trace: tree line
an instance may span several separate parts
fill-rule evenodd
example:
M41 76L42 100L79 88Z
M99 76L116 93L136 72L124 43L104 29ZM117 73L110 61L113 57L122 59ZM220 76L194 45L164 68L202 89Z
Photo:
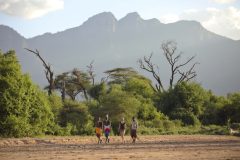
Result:
M27 49L28 52L34 54L43 64L45 71L45 76L49 85L44 88L48 91L46 92L34 84L28 74L23 74L15 53L12 49L6 53L0 53L0 135L4 137L17 137L43 135L47 134L54 135L90 135L94 134L94 126L98 117L103 117L108 113L112 122L113 130L112 134L116 134L119 121L125 116L126 123L130 125L131 117L136 116L139 122L139 130L140 134L192 134L196 133L219 134L228 134L227 128L232 124L236 124L240 123L240 93L232 93L225 96L216 96L210 91L205 90L201 85L191 80L198 75L194 70L198 63L193 61L194 56L185 61L181 61L182 52L178 53L176 43L171 41L162 43L163 54L168 63L171 72L168 86L163 85L159 67L151 61L152 55L146 56L138 60L139 67L147 72L151 73L156 82L155 84L147 77L140 74L132 68L114 68L104 72L107 76L103 78L99 82L95 82L94 63L90 63L85 70L75 68L70 71L55 75L51 67L41 55L38 50ZM76 100L79 95L83 97L82 100ZM185 66L189 66L187 70Z

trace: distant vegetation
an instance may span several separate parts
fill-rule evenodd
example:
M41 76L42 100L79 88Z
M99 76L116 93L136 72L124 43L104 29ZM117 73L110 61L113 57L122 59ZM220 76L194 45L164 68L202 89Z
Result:
M99 116L103 118L108 113L113 125L113 130L112 134L117 134L117 126L122 116L125 117L128 125L132 116L136 116L139 122L139 134L229 134L228 129L229 125L240 123L240 93L236 93L228 94L226 97L214 95L211 91L206 91L201 85L194 82L188 81L188 78L176 82L172 81L169 88L163 90L158 84L154 86L149 78L141 75L131 68L116 68L105 72L108 76L99 82L95 82L94 67L91 63L86 70L74 69L72 71L63 73L54 77L54 85L51 92L40 89L37 85L33 84L29 75L22 73L20 65L14 51L10 51L5 53L0 52L0 133L1 137L18 137L44 135L94 135L94 125ZM180 75L186 74L188 72L178 71ZM76 96L82 96L81 100L77 100ZM49 89L49 85L45 88Z

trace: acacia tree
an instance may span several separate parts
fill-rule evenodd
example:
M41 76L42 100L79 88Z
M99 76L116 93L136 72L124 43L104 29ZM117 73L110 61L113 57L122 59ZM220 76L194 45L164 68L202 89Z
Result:
M194 63L190 68L185 71L182 70L182 68L190 63L195 57L196 56L193 56L188 59L184 62L180 62L182 54L182 52L178 53L177 52L177 46L176 42L172 41L168 41L164 43L162 43L161 48L166 59L169 65L170 65L171 73L169 84L169 87L172 88L174 84L174 82L179 83L184 81L188 81L192 79L197 76L196 72L194 69L197 63ZM152 61L152 57L153 53L148 57L144 56L143 59L139 59L138 62L140 66L141 69L146 70L146 71L151 73L154 79L156 80L157 84L155 84L155 90L156 92L160 92L165 91L165 89L162 82L162 77L160 76L159 67L155 64Z
M49 84L47 88L48 88L48 95L51 95L53 90L54 90L54 74L50 64L49 63L47 64L45 60L42 57L37 49L35 51L27 48L24 48L28 51L32 53L38 57L42 62L45 69L45 75L47 80Z
M72 72L72 73L75 77L71 83L75 84L79 86L79 93L82 92L83 92L85 99L88 100L88 98L87 89L90 88L90 78L88 74L77 69L74 69Z
M54 83L55 87L55 89L59 90L61 94L61 97L63 102L65 101L66 93L66 83L68 75L68 72L65 72L61 74L56 76Z
M127 68L116 68L109 70L105 71L104 73L108 75L106 79L108 80L110 79L109 83L120 84L126 83L126 81L132 78L145 79L147 79L143 76L138 74L133 68L129 67Z
M56 89L57 89L61 92L63 102L65 99L65 95L67 95L73 100L75 100L77 95L82 92L83 93L86 100L88 100L87 90L89 89L91 84L90 79L91 79L88 74L78 69L74 69L71 71L62 73L62 74L56 76L55 83Z

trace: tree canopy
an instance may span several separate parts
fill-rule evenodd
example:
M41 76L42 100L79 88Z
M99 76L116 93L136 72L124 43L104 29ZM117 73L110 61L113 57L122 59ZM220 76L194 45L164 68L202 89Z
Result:
M0 52L0 93L0 111L1 115L0 120L0 134L3 136L12 136L16 137L25 136L29 136L39 134L44 134L48 131L53 119L53 115L50 108L49 104L47 100L47 96L36 86L32 82L28 75L22 74L20 66L18 62L14 51L10 51L4 54Z

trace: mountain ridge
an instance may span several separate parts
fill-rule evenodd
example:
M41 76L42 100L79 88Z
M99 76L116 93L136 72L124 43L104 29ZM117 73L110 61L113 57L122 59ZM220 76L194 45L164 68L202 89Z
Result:
M169 25L176 24L184 22L188 23L192 23L192 22L201 26L202 27L203 27L200 23L200 22L192 20L182 20L171 23L167 23L165 24L160 22L157 18L145 19L141 18L141 16L136 12L131 12L127 14L127 15L123 17L118 20L115 17L111 12L104 12L97 14L87 19L86 21L79 25L74 27L65 29L66 30L59 31L52 33L53 32L48 32L38 35L28 38L26 38L23 36L25 39L32 39L41 36L48 35L52 35L56 34L70 30L77 29L82 26L89 22L90 21L94 20L99 19L99 17L107 16L103 18L109 17L114 19L118 23L122 21L122 20L129 19L129 16L138 18L143 21L149 22L149 21L154 23L156 24ZM10 27L9 27L9 28L13 29Z

